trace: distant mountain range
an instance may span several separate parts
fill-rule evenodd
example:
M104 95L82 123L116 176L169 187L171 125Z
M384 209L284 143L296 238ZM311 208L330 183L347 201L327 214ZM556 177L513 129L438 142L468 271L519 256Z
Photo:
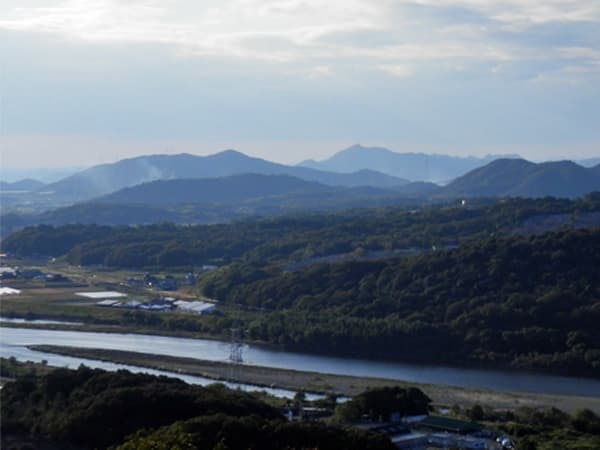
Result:
M371 207L418 203L429 194L438 190L438 186L427 183L413 183L389 188L365 187L336 187L308 181L287 175L243 174L216 178L158 180L123 189L107 195L66 207L62 207L36 214L6 214L1 217L3 235L28 225L38 224L59 225L73 223L111 225L126 225L155 223L167 221L183 224L224 222L238 218L258 215L263 216L295 211L337 210L359 207Z
M0 165L0 180L7 182L14 182L26 179L30 179L37 180L43 183L48 183L57 181L79 171L84 169L81 167L68 167L46 168L11 168Z
M142 156L92 167L78 172L51 184L44 184L35 180L25 180L15 183L1 183L0 190L7 192L25 191L41 193L37 197L26 198L25 203L40 209L44 204L55 207L93 199L113 193L123 189L158 180L214 178L245 174L285 175L328 186L343 187L355 187L366 186L387 189L408 185L410 181L421 182L434 180L439 184L446 184L474 170L485 166L497 157L491 155L483 158L464 158L445 155L431 155L415 153L398 153L382 148L371 148L355 145L323 161L307 161L297 166L288 166L249 156L233 150L226 150L206 157L187 154ZM430 185L425 191L417 184L412 184L414 195L431 194L437 189ZM11 208L19 205L20 198L12 197L4 203ZM580 162L586 165L595 167L595 159Z
M169 205L187 203L237 204L259 199L263 202L275 203L279 200L305 199L316 196L336 196L339 200L351 198L401 198L426 199L469 197L539 197L550 196L568 198L578 197L593 191L600 191L600 165L590 168L583 167L570 161L551 162L538 164L521 159L499 159L466 174L443 187L430 183L418 182L386 187L335 187L286 175L272 175L246 174L217 178L174 180L161 180L126 188L96 200L106 203L161 205Z
M571 198L600 190L600 164L587 168L569 161L534 163L521 159L499 159L470 171L444 186L422 181L410 183L404 179L370 170L359 170L352 173L334 173L303 167L291 167L244 155L234 151L225 151L211 156L163 155L134 158L88 169L49 185L32 180L2 184L4 209L18 211L1 215L2 235L26 225L42 223L57 225L69 223L130 224L170 221L178 223L215 223L253 215L269 215L292 211L309 211L424 203L472 197L538 197L549 196ZM353 151L362 154L373 150L355 147ZM8 192L38 190L22 195ZM37 201L41 208L30 207Z
M308 160L300 163L300 166L315 169L343 173L348 173L363 169L368 169L413 181L427 181L439 183L446 183L476 168L483 166L496 159L504 157L518 158L518 155L489 155L482 158L416 153L398 153L385 148L377 147L364 147L360 145L355 145L337 153L328 159L321 161Z
M480 168L476 169L457 179L444 188L440 194L445 197L507 197L541 197L548 196L573 198L595 191L600 191L600 165L589 168L583 167L570 161L549 162L536 164L522 159L500 159Z
M41 189L45 184L37 180L31 179L23 179L18 181L12 182L8 182L0 181L0 191L33 191Z
M578 164L585 167L592 167L596 166L600 164L600 158L591 158L589 159L585 159L574 161Z
M328 185L349 187L360 186L387 187L408 184L407 180L397 178L370 170L361 170L346 174L327 172L304 167L288 166L248 156L233 150L228 150L209 156L197 156L188 154L143 156L119 161L115 163L96 166L77 173L59 181L45 186L44 190L54 192L55 197L77 201L86 200L147 182L164 179L213 178L248 173L271 175L287 175Z

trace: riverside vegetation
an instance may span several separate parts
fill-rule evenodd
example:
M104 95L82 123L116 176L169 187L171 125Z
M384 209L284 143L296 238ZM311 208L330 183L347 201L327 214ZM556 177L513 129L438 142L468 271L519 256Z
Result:
M250 448L273 449L298 449L307 448L332 449L343 448L360 450L394 449L387 437L352 429L329 426L324 423L288 423L277 409L250 394L228 389L222 385L203 387L189 385L178 379L131 373L126 371L108 372L81 367L77 370L57 369L40 376L35 371L17 377L15 381L7 383L0 393L3 411L1 417L3 449L14 438L35 439L56 444L60 449L67 445L77 449L90 449L121 445L123 449L145 448L162 449L190 448L215 449L245 449Z
M251 448L272 449L375 449L382 450L394 448L388 437L349 427L359 418L369 415L376 419L397 412L407 415L427 413L431 408L429 398L416 388L387 387L367 390L335 409L334 415L325 421L291 423L284 420L279 410L256 395L228 389L222 385L203 387L189 385L177 379L132 373L126 371L108 372L81 366L76 370L28 367L10 360L1 359L0 375L14 377L0 392L3 409L0 435L2 448L25 448L29 445L43 443L43 447L79 450L110 447L125 450L143 448L161 450L201 448L238 450ZM580 410L571 415L556 409L541 410L526 408L499 411L478 405L464 409L454 405L451 414L455 417L482 422L490 429L513 436L519 448L527 450L593 450L600 446L600 417L588 410ZM296 402L302 402L302 396L297 396Z
M201 277L196 292L220 301L221 317L187 317L137 312L122 313L121 324L165 330L225 335L234 323L244 330L246 339L270 343L287 349L427 362L535 369L597 377L600 373L600 276L600 228L581 228L600 211L600 195L593 194L579 200L519 199L482 203L469 207L428 207L416 212L398 208L328 214L310 214L248 221L216 226L180 227L169 224L143 227L45 226L29 228L4 240L3 248L18 255L44 254L64 257L72 263L124 267L171 267L182 262L217 263L222 267ZM405 250L413 248L415 254L409 257L368 260L369 252ZM321 263L321 256L350 252L355 260Z

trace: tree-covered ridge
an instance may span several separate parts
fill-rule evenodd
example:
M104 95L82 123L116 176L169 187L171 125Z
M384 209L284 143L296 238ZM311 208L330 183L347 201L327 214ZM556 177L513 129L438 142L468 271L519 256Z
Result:
M541 410L528 407L521 407L514 411L495 411L485 406L475 405L471 409L467 409L463 418L470 420L485 421L487 426L512 437L516 442L518 449L527 450L595 450L600 448L600 418L592 411L588 409L579 410L569 414L555 408L550 408Z
M412 248L420 250L459 244L469 240L487 238L491 235L508 234L528 219L540 216L560 214L567 215L566 223L575 222L581 214L600 211L600 195L595 194L575 201L551 199L532 200L516 199L493 202L480 201L461 208L454 205L426 206L413 211L405 207L353 210L335 213L308 213L242 221L219 225L177 226L168 224L131 227L114 227L91 225L43 226L29 227L2 240L2 250L22 256L41 255L57 257L65 254L71 263L85 265L102 264L113 267L178 267L210 263L225 264L238 260L258 262L297 261L334 254L358 251L390 251Z
M402 388L395 386L372 389L369 389L352 398L350 401L343 403L337 407L336 412L337 419L346 422L358 422L364 415L375 421L387 421L397 417L425 415L429 414L429 406L432 400L419 389L415 388Z
M280 417L277 411L248 394L227 389L216 385L208 388L189 385L178 379L139 374L122 371L114 373L90 369L82 366L78 370L58 369L42 376L23 376L5 386L0 393L2 404L2 434L18 433L42 436L54 441L63 442L94 448L117 444L126 436L142 428L154 428L192 417L222 413L231 416L257 415L267 419L274 419Z
M245 450L251 449L270 450L302 450L307 449L330 450L391 450L395 448L388 437L380 434L367 433L356 429L342 429L328 426L322 422L302 422L292 423L279 420L269 421L256 416L242 417L235 417L219 415L201 417L175 423L151 432L141 432L131 437L116 450L136 450L141 449L164 450L182 449Z
M348 449L380 449L393 448L388 438L363 432L330 427L323 424L287 423L280 412L250 394L231 390L221 385L205 387L189 385L178 379L131 373L126 371L108 372L81 367L77 370L57 369L45 375L28 374L17 377L16 381L7 383L0 392L2 406L1 425L2 442L9 435L27 436L58 444L56 448L105 448L122 443L135 433L123 448L165 449L184 448L210 449L214 448L245 449L252 448L271 449L290 448L336 449L336 442Z
M495 238L466 244L455 250L433 252L415 257L385 261L314 265L304 270L289 272L274 268L258 268L252 264L234 264L205 276L200 286L204 294L232 304L264 308L272 312L261 315L246 323L249 338L280 343L288 347L329 353L441 362L474 362L515 367L545 368L574 373L600 375L600 228L557 232L527 237L517 236Z
M600 190L599 166L587 168L570 161L558 161L535 163L521 159L498 159L485 166L476 169L454 180L443 189L441 195L453 197L483 197L504 196L539 197L550 196L574 198L596 191Z

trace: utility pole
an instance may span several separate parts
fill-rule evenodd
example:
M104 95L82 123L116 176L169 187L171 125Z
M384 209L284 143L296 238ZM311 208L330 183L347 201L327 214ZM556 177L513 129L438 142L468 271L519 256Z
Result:
M232 381L236 381L240 378L238 378L237 370L243 361L243 345L241 342L241 332L239 328L235 327L230 329L231 333L231 337L229 353L230 372L229 379Z
M241 333L239 328L231 328L231 335L230 350L229 361L234 364L239 364L243 362L243 345L241 342Z

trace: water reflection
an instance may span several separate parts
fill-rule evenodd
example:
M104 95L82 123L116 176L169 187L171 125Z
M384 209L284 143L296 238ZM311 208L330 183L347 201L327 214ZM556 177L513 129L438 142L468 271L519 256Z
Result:
M376 377L408 381L503 391L517 391L538 393L600 397L600 381L586 378L570 378L550 375L492 370L481 370L442 366L435 366L332 357L277 351L252 345L244 347L244 362L251 365L326 373L370 377ZM10 355L23 351L24 346L39 344L59 345L134 351L140 352L227 362L229 351L228 343L220 341L143 335L35 329L0 328L0 351L3 356Z

